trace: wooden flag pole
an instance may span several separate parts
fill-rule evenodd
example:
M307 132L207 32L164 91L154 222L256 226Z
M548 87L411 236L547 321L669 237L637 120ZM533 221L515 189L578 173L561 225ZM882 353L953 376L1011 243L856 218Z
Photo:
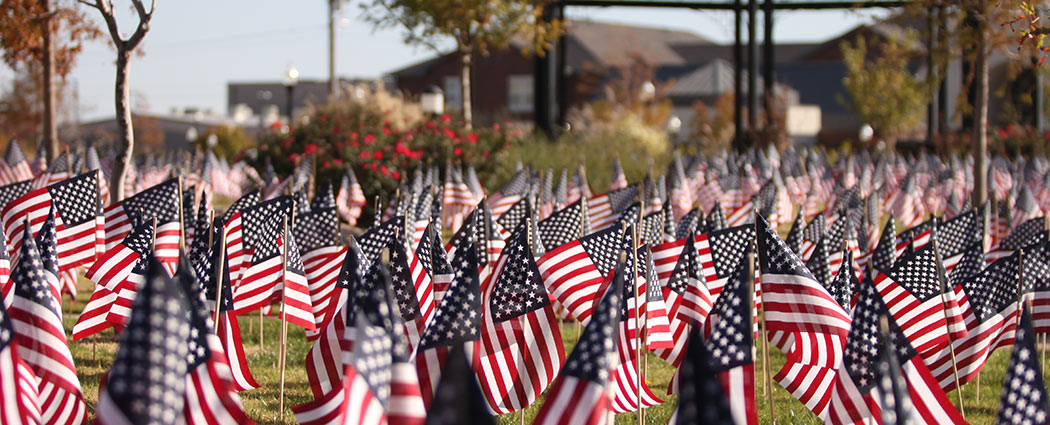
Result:
M772 380L770 372L770 364L768 350L768 343L766 336L765 306L760 293L759 300L763 307L759 311L759 336L761 341L765 394L768 406L771 424L775 424L774 403L772 396ZM753 245L747 252L746 257L748 274L747 277L750 289L748 295L749 300L754 296L755 290L755 246ZM755 212L756 216L756 238L758 234L757 231L757 212ZM754 303L750 302L752 308L754 308Z
M259 314L259 344L260 350L263 346L263 325L264 315L262 307L258 310Z
M278 361L280 381L279 394L279 414L281 419L283 419L284 411L285 376L286 364L285 360L286 354L287 327L286 314L286 301L287 279L286 281L287 268L286 264L288 244L288 224L286 219L283 226L283 232L282 236L284 239L281 252L282 256L282 274L281 279L282 283L281 324L280 340Z
M935 259L937 270L937 277L940 288L942 305L942 310L947 320L948 314L947 287L943 267L943 262L937 241L938 228L935 221L931 234L931 241L935 255ZM965 410L963 403L962 391L959 376L951 328L946 319L946 331L948 342L948 347L952 364L953 375L955 382L960 415L965 419ZM976 386L977 392L976 402L979 401L980 393L979 374Z
M635 223L631 229L632 264L631 279L631 285L635 301L634 312L634 319L636 330L635 342L637 345L635 350L636 358L636 365L638 380L636 386L638 401L638 406L637 417L639 425L644 425L644 411L642 399L642 391L644 380L641 357L643 352L642 349L643 342L641 337L642 329L642 325L640 315L641 299L638 293L638 267L637 244L637 224Z
M221 295L223 288L223 271L225 267L226 256L224 251L218 253L219 260L213 273L213 279L215 279L216 294L215 299L215 315L214 320L216 332L218 332L218 323L221 306ZM224 250L225 246L225 235L220 232L219 247L218 249ZM209 239L212 239L213 231L209 228ZM210 215L214 214L212 211Z

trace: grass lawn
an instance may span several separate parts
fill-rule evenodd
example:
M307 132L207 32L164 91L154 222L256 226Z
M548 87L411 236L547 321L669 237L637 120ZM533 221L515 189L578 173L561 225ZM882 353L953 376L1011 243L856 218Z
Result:
M288 326L288 352L285 393L285 413L282 420L279 415L279 375L277 364L280 324L275 318L263 319L263 349L259 344L259 316L242 316L241 325L243 339L251 370L261 388L241 393L248 416L260 424L294 424L295 420L288 407L312 400L304 366L305 356L311 345L305 339L304 330L295 326ZM70 344L91 415L97 400L99 380L109 368L117 347L117 336L110 330ZM975 382L963 388L966 418L973 424L990 424L994 421L1006 366L1009 358L1009 350L998 350L991 358L982 372L979 399ZM647 378L654 393L664 398L665 403L645 411L644 418L646 424L665 424L676 406L676 397L664 395L674 370L657 357L649 355ZM811 424L821 422L786 391L773 383L772 391L776 424ZM769 408L765 394L766 380L759 354L755 368L756 405L761 423L769 424ZM64 323L69 334L92 288L91 282L82 279L80 301L71 307L66 299L64 307ZM575 344L578 334L574 323L561 326L567 352ZM784 357L777 349L770 347L771 373L775 373L784 362ZM638 424L636 413L617 415L616 424ZM520 412L499 417L500 424L517 424L521 421ZM540 402L525 410L525 422L529 424L536 415ZM958 400L955 392L948 394L954 403Z

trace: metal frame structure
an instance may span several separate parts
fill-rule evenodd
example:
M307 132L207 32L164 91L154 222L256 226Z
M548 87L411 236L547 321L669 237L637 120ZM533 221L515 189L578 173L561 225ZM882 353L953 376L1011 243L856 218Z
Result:
M757 37L757 23L759 11L759 2L763 2L762 9L764 16L764 38L762 46L762 72L765 93L772 94L775 77L775 45L773 39L773 11L821 10L875 8L898 8L909 4L909 0L859 0L855 1L825 0L803 1L747 0L746 10L744 0L710 1L680 0L555 0L547 4L543 16L547 21L565 18L565 7L638 7L733 11L735 24L733 53L735 101L734 106L734 121L737 137L734 145L741 148L751 145L759 125L757 112L748 114L746 128L744 122L745 97L739 94L746 92L746 104L749 111L759 111L757 80L759 72L759 49ZM536 127L553 138L556 129L564 123L566 106L565 61L565 44L563 36L549 54L535 57L535 77L534 116ZM746 11L748 17L747 24L748 39L746 62L748 71L747 90L744 90L745 47L743 43L743 16ZM764 107L768 110L774 107L773 99L768 94ZM770 122L766 125L773 125L773 114L767 113Z

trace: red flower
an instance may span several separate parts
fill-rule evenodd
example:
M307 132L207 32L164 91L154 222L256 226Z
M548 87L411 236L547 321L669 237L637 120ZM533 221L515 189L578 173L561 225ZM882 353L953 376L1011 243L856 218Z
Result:
M429 130L435 130L436 128L435 124L429 121L425 122L423 127Z
M269 128L271 130L279 130L282 126L281 122L280 121L276 121L270 125Z
M359 136L358 132L355 131L351 133L350 137L353 141L354 140L358 139Z
M456 147L453 151L454 155L459 156L463 155L462 154L462 149L458 147Z
M323 165L321 166L325 169L327 169L331 167L331 162L329 161L324 161Z
M375 160L382 160L384 156L383 152L376 150L373 156Z
M296 163L300 157L300 154L294 153L293 153L289 155L288 158L292 163Z
M364 160L372 159L371 158L371 152L367 151L361 151L359 154L359 159Z
M341 166L343 165L343 161L341 159L337 158L336 158L332 160L332 163L336 166Z
M501 129L501 127L499 123L495 123L494 125L493 123L493 130L497 132L499 132Z
M397 180L398 180L401 178L401 174L397 171L395 170L391 172L391 177Z
M385 166L381 166L380 169L381 174L385 175L389 175L389 169L384 165Z
M281 142L282 149L283 148L287 149L294 140L294 138L290 137L289 137L285 139Z
M310 143L306 146L303 152L304 155L308 155L314 152L318 149L318 145Z
M390 135L391 133L390 129L385 127L382 130L382 134L386 136Z
M321 114L320 117L319 117L322 122L326 122L328 117L327 116L326 114Z
M350 144L351 147L356 148L360 145L359 144L357 141L351 141Z
M488 158L489 154L489 152L487 151L483 151L481 154L483 158Z
M444 114L440 117L440 122L443 123L448 123L451 119L451 117L448 113Z
M364 137L364 141L365 145L368 145L372 143L376 140L376 138L373 134L369 133Z
M469 132L471 133L468 133L467 138L468 142L472 144L477 143L478 139L477 135L473 132Z
M446 128L444 131L445 136L451 139L453 139L456 137L456 133L453 130L449 129Z

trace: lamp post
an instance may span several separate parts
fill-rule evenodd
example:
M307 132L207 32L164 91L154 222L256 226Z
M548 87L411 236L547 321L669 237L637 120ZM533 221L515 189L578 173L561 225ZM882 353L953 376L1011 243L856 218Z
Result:
M294 65L290 64L285 76L284 83L286 90L286 109L289 125L293 119L294 96L294 89L299 78L299 71Z
M666 130L673 144L678 144L679 140L679 135L681 130L682 122L680 118L676 115L671 115L668 119L666 123Z
M444 111L444 98L442 90L435 85L431 85L422 91L420 99L421 107L424 113L433 116L441 115Z

